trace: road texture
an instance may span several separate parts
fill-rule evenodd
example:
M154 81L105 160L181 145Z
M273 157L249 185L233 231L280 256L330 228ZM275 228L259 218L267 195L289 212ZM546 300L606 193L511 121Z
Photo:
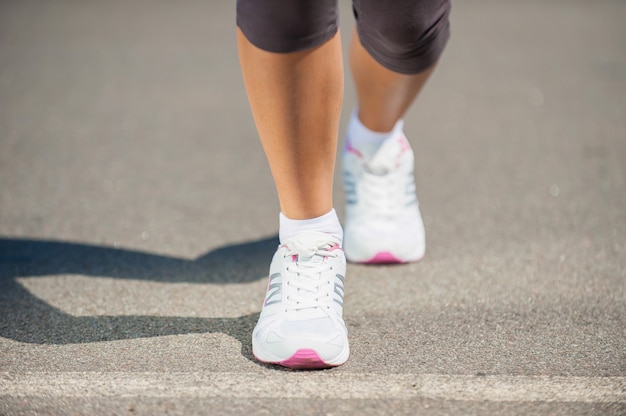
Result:
M1 0L0 5L0 414L318 414L322 415L571 414L625 415L626 409L626 50L625 1L460 0L453 5L452 37L439 68L406 118L406 131L415 149L418 191L427 228L428 254L418 265L372 267L349 265L345 313L353 353L347 365L327 371L295 372L258 364L251 356L250 337L264 295L267 267L276 243L278 208L274 187L253 124L239 72L235 42L233 1L163 0ZM342 129L355 102L352 84L347 77ZM344 36L351 31L350 5L340 2ZM343 197L337 180L336 205L342 216Z

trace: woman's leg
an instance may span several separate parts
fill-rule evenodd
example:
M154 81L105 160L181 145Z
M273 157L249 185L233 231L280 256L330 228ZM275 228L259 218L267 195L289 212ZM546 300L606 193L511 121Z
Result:
M278 364L293 368L316 368L340 365L348 359L349 351L347 332L342 316L345 257L341 249L342 229L333 207L332 192L338 125L343 95L343 69L340 38L336 28L336 6L333 0L296 0L287 2L276 0L239 0L238 5L238 46L243 77L254 119L278 192L281 210L280 223L280 245L272 260L267 291L261 313L252 335L253 354L262 362Z
M365 126L374 131L385 132L390 131L407 110L430 75L449 37L449 26L450 0L395 0L387 2L381 2L377 0L354 0L354 11L357 23L350 46L350 64L358 95L359 109L359 117Z
M257 48L238 29L238 43L241 66L250 104L260 138L267 157L279 196L281 212L287 217L293 219L305 219L318 217L332 210L332 191L339 118L343 96L343 68L340 39L338 33L328 41L312 49L290 53L273 53Z
M402 118L430 75L448 39L449 0L399 0L384 2L373 0L354 0L354 9L357 25L350 47L350 62L358 97L358 111L353 112L346 135L346 144L343 156L344 184L346 192L346 211L344 249L347 257L350 261L369 263L409 262L421 259L425 251L425 234L416 196L413 172L414 159L410 144L404 135Z
M358 103L358 116L360 120L368 129L378 132L390 132L398 121L403 117L434 69L435 64L416 74L404 74L389 69L377 62L366 50L361 43L358 33L354 30L351 41L349 54L350 66L357 93Z

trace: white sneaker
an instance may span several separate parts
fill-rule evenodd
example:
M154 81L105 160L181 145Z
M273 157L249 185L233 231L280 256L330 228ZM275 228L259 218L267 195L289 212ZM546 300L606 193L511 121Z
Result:
M253 354L261 362L276 364L291 368L323 368L341 365L348 359L349 353L347 331L342 317L346 260L339 241L335 240L330 234L312 231L306 231L299 233L277 249L271 263L268 287L262 311L252 335Z
M425 232L416 194L414 175L414 155L410 145L402 131L402 126L400 122L396 133L384 142L378 150L369 160L360 152L351 146L347 138L343 156L343 176L346 201L346 214L344 228L344 248L346 256L349 261L361 263L403 263L421 260L425 252Z

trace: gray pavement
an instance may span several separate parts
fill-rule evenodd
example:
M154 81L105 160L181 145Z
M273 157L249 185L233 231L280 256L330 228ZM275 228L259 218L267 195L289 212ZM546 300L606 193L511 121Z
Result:
M478 414L582 414L621 415L626 413L626 30L624 1L471 1L454 3L451 40L437 71L406 118L406 131L415 148L418 191L427 228L428 256L418 264L375 267L349 265L345 314L353 354L345 366L321 372L292 372L259 364L251 357L250 336L264 295L266 270L276 243L278 205L268 169L257 138L239 73L234 34L234 1L60 1L0 0L0 414ZM348 77L342 127L356 100ZM350 33L350 6L342 1L343 34ZM337 176L336 203L341 215L343 199Z

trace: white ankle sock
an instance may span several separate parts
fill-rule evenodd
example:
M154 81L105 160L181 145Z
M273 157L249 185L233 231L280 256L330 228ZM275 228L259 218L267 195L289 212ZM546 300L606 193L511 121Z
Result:
M399 120L391 131L387 132L379 132L373 131L364 126L358 117L358 109L353 110L351 118L348 125L346 137L346 145L356 149L364 155L366 159L368 159L375 154L384 141L393 136L399 131L402 131L403 127L403 119Z
M334 209L329 212L319 217L310 219L300 220L289 219L281 212L279 216L279 239L281 243L284 243L301 231L313 231L324 232L330 234L341 242L343 238L343 230L336 213Z

